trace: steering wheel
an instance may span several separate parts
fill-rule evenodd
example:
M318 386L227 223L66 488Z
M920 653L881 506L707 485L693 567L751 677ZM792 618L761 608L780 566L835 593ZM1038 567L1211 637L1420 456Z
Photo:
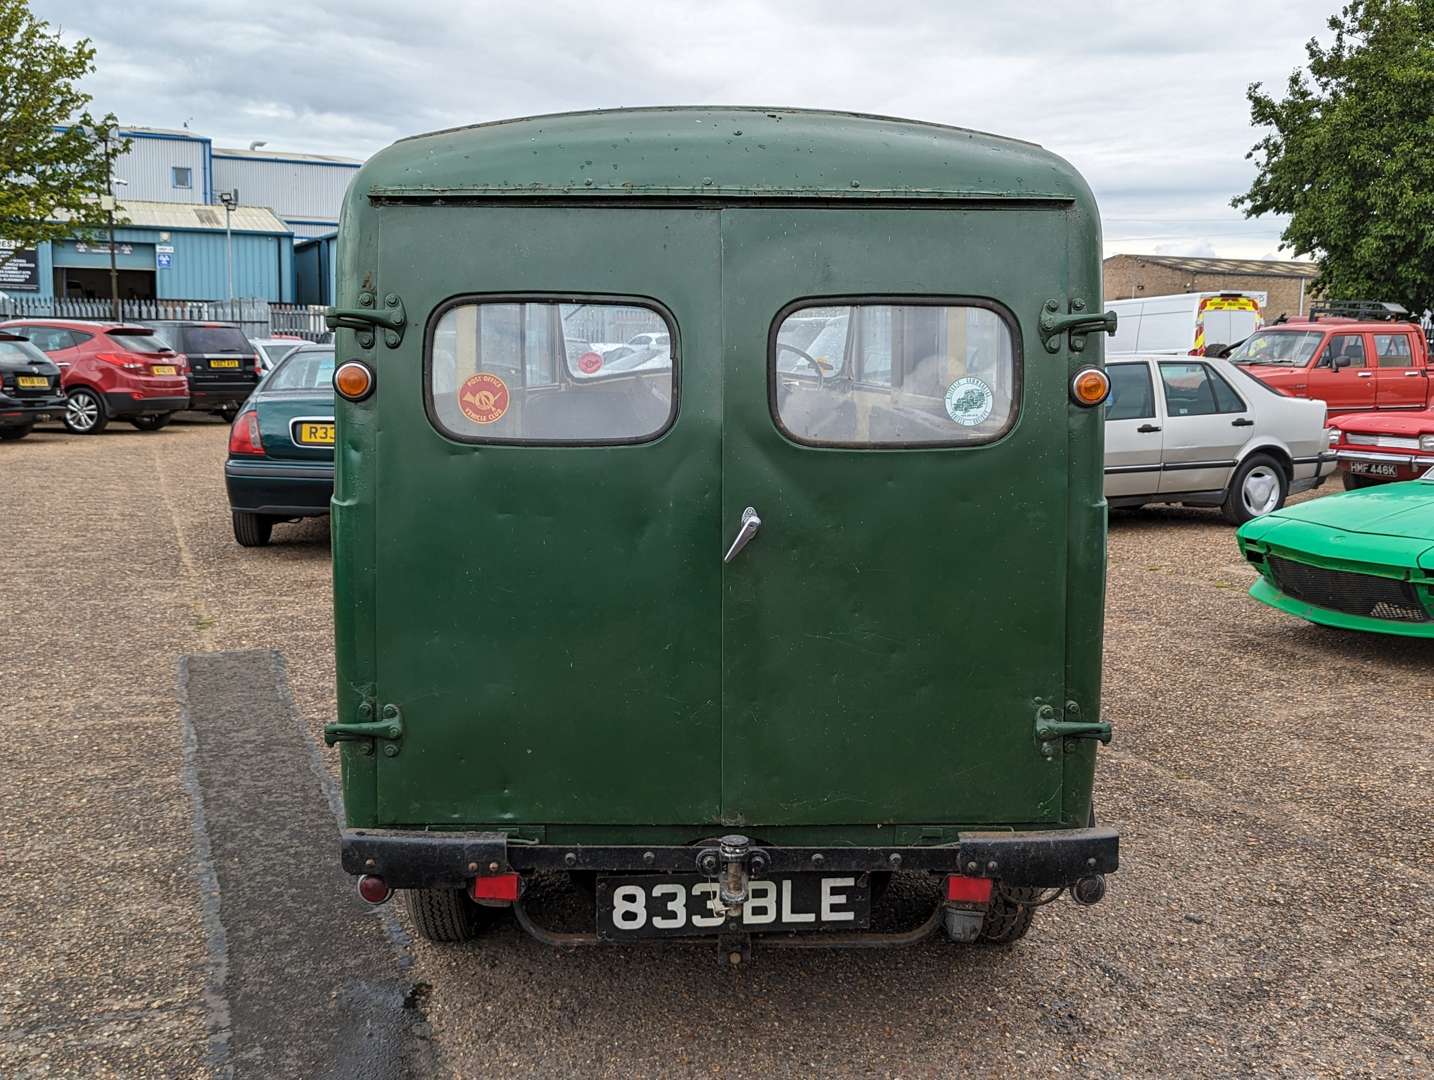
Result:
M822 362L800 348L778 341L776 350L780 352L784 350L794 353L817 373L819 385L823 383L825 379Z

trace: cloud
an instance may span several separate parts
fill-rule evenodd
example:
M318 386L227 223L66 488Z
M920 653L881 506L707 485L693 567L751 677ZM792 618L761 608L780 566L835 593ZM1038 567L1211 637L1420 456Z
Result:
M1101 202L1108 250L1149 251L1159 244L1213 242L1225 254L1258 254L1278 245L1279 221L1246 222L1228 203L1254 176L1245 154L1256 140L1243 94L1253 80L1279 85L1303 59L1303 41L1322 31L1330 0L1267 0L1252 27L1249 3L1205 0L1195 22L1189 8L1111 2L1088 4L1076 15L1059 3L976 6L929 0L884 7L862 0L731 0L719 7L693 2L406 3L268 0L114 4L95 0L31 0L36 14L97 45L99 70L85 84L100 111L113 111L128 123L177 128L184 122L227 146L264 138L272 148L364 157L405 134L493 119L585 108L656 104L782 104L904 115L1040 141L1081 168Z

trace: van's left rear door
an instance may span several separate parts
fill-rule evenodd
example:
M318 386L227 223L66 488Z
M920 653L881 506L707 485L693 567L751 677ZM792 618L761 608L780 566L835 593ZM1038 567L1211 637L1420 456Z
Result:
M720 543L721 349L718 216L713 209L389 206L380 209L378 295L398 281L410 324L398 349L377 349L376 634L377 702L400 708L404 732L397 755L377 757L377 814L382 825L663 824L716 821L720 795ZM643 331L668 331L676 344L670 369L631 350L605 364L600 359ZM561 376L542 361L542 344L561 332L570 346ZM676 418L654 414L653 397L670 377ZM503 357L517 348L532 359L515 369ZM487 441L527 430L531 440ZM573 379L594 380L575 395Z

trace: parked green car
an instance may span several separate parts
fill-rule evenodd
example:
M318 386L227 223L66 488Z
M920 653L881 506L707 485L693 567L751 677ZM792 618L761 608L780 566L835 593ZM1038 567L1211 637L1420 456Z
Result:
M1319 624L1347 629L1434 638L1434 477L1433 473L1419 480L1356 491L1293 505L1247 523L1236 533L1243 555L1262 572L1250 595L1264 603Z

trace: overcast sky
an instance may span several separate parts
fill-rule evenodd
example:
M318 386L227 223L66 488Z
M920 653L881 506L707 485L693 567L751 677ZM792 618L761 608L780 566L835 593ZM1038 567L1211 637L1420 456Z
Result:
M1279 220L1246 221L1228 202L1254 175L1245 154L1256 140L1244 94L1252 80L1280 88L1339 0L1287 0L1004 5L953 0L907 0L902 4L847 0L726 0L722 3L629 3L624 0L489 2L254 0L113 3L84 0L32 0L32 9L72 38L89 36L98 48L97 71L86 83L97 113L112 111L126 124L192 129L230 147L266 139L269 149L365 156L404 135L483 120L577 109L658 104L755 104L837 108L938 121L1037 141L1073 162L1093 185L1103 212L1107 252L1279 257Z

